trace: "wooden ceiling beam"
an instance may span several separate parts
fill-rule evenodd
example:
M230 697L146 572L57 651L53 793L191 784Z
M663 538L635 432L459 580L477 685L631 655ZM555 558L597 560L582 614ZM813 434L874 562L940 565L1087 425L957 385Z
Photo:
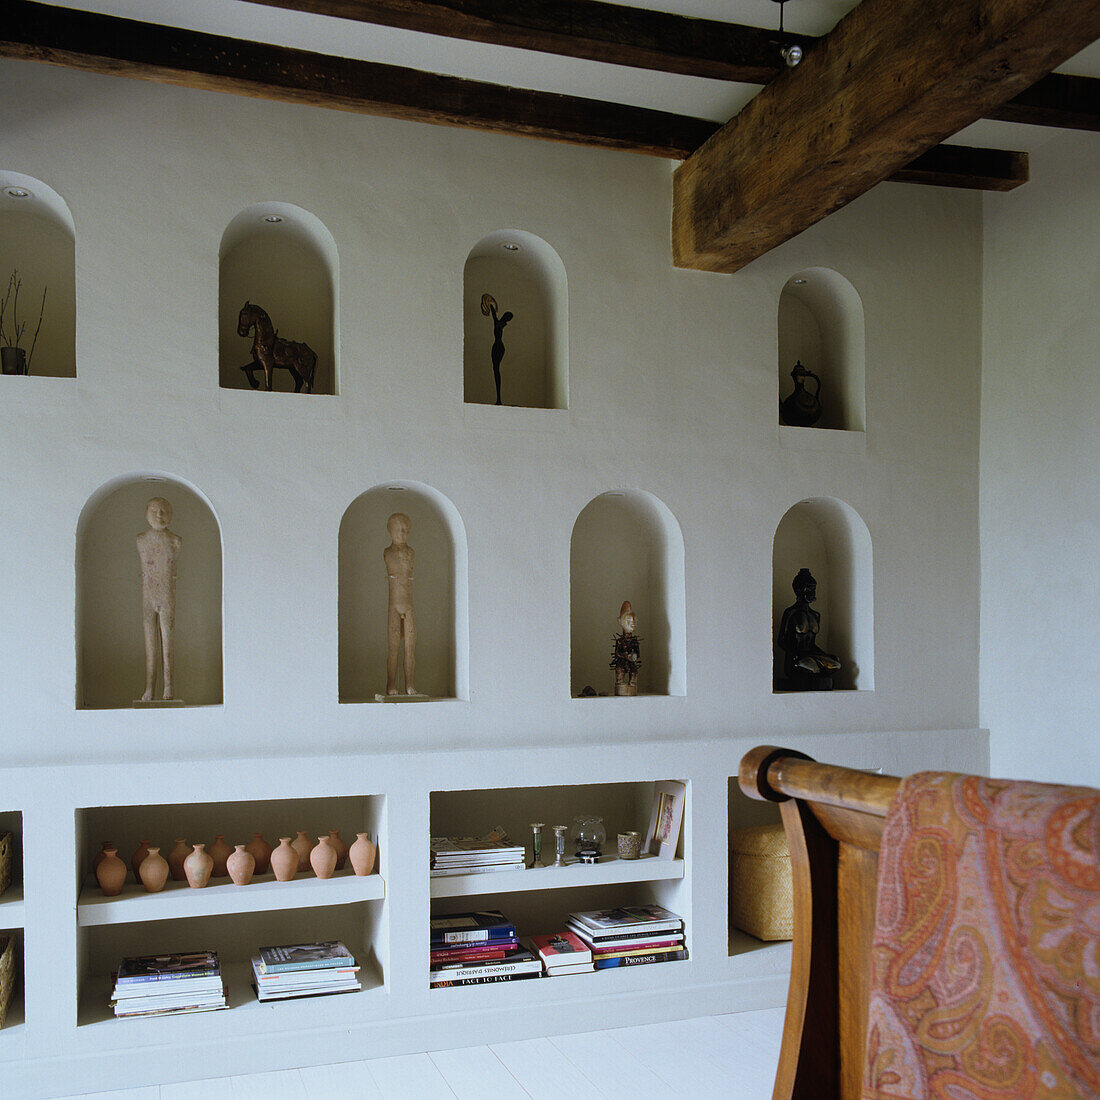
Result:
M47 62L95 72L169 82L183 86L541 138L683 160L720 128L714 121L565 96L521 90L390 66L325 56L17 0L9 0L8 14L0 26L0 55ZM981 185L972 165L961 165L951 186L1004 186L996 178L996 164L988 163L984 171L988 181ZM953 175L949 165L934 182L930 173L915 171L913 181L942 183Z
M0 56L44 62L100 73L160 81L203 90L234 93L296 103L634 152L681 160L717 129L713 122L643 108L513 88L393 66L268 45L21 0L7 0L0 24Z
M820 40L818 36L801 35L590 0L293 0L251 0L267 6L460 39L665 72L744 83L767 84L784 70L780 48L796 43L807 53ZM983 117L1007 121L1073 129L1100 130L1100 79L1052 74Z
M797 44L807 51L818 38L802 35L591 0L346 0L252 0L265 5L437 35L659 71L747 83L766 83L777 75L784 66L780 51L784 45Z
M782 74L677 169L674 177L673 252L678 266L732 272L797 234L904 167L944 139L1021 92L1100 36L1100 0L862 0L797 68Z

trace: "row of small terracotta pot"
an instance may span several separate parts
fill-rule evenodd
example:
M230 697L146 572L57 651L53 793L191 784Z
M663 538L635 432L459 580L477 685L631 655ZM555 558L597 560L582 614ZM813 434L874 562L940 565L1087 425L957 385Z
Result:
M368 833L360 832L350 848L341 838L337 829L313 843L304 831L298 831L297 838L283 837L275 850L256 832L248 845L239 844L232 849L218 833L208 852L204 843L190 845L181 837L165 859L158 848L143 840L130 859L135 879L144 885L147 892L160 892L169 878L187 882L191 888L204 888L212 878L229 877L235 885L248 885L254 874L266 874L270 868L277 881L290 881L300 872L313 871L317 878L327 879L350 860L354 873L359 876L369 875L374 867L377 850ZM102 849L92 860L93 871L105 896L120 895L127 877L127 868L111 841L103 841Z

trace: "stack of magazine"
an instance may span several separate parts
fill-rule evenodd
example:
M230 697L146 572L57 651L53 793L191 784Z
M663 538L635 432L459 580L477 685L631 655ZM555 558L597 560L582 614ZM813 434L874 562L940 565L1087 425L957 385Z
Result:
M219 959L215 950L185 953L125 958L118 969L112 999L115 1016L128 1017L207 1011L227 1008L227 1003Z
M518 945L515 925L498 911L460 913L431 919L430 983L432 988L489 983L542 977L542 960L531 951Z
M252 959L253 986L260 1001L268 1001L358 991L362 987L357 978L359 965L343 943L339 941L316 943L261 947L258 955Z
M525 850L523 846L514 845L507 833L498 826L484 837L434 837L430 839L430 872L432 877L525 869Z
M569 930L576 934L592 951L595 969L599 970L653 963L679 961L687 958L682 918L657 904L623 906L604 910L570 913Z

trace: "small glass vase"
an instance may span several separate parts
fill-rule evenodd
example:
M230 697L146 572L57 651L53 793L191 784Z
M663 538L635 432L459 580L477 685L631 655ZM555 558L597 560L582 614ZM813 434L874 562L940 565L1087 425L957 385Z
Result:
M588 814L583 814L574 817L571 837L574 847L575 856L579 862L592 864L598 862L603 852L603 846L606 840L606 830L601 816Z

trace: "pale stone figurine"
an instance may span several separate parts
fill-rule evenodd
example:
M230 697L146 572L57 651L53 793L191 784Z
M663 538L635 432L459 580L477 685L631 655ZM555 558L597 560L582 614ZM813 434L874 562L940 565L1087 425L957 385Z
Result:
M622 632L615 634L613 655L609 666L615 673L615 695L620 696L633 696L637 694L638 672L641 663L640 654L640 639L636 632L637 620L629 601L623 601L618 618Z
M165 498L155 497L148 502L145 517L151 529L138 535L136 541L141 567L142 589L142 614L145 650L145 689L141 700L148 703L153 699L160 656L163 668L163 700L174 700L173 685L177 564L182 545L182 538L168 529L172 519L172 507Z
M405 695L417 695L414 685L416 626L412 595L414 552L407 541L411 526L410 518L402 513L395 513L388 519L387 526L392 542L383 552L389 587L388 622L387 695L400 695L397 686L398 657L403 641Z

